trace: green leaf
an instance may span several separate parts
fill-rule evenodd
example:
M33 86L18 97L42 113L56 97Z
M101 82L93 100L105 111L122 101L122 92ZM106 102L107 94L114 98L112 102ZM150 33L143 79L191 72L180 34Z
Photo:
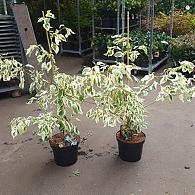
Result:
M68 38L71 34L75 34L70 28L66 28L66 32L65 37Z
M57 54L58 54L59 50L59 46L57 44L53 43L51 45L52 50Z
M47 10L47 12L45 16L46 17L54 19L55 17L53 13L51 13L51 10Z
M72 172L73 175L78 177L79 175L80 177L80 171L78 170L76 170Z
M42 18L39 18L37 22L39 23L44 21L44 17L40 17Z
M118 58L120 58L124 56L123 52L119 51L115 53L114 56Z
M144 52L147 56L148 50L147 52L147 47L144 45L142 45L138 47L138 49L144 51Z
M25 67L34 69L34 66L29 64L26 64Z

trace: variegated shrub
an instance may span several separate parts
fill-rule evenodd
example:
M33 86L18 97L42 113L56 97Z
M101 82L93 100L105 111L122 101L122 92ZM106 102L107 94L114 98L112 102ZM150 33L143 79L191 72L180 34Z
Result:
M195 88L193 85L194 78L187 78L179 71L187 72L185 71L192 72L195 66L192 62L185 61L181 62L181 66L176 68L170 68L164 71L162 75L155 76L155 74L149 74L140 79L131 74L133 69L140 69L132 64L128 65L121 63L107 67L103 64L99 63L93 68L86 68L83 72L84 76L88 77L88 82L91 87L91 91L95 91L93 97L92 95L93 107L87 112L87 116L93 118L97 122L101 119L105 126L116 126L117 123L122 125L121 131L122 135L126 140L130 140L133 134L138 134L146 127L145 118L146 111L145 98L151 91L156 90L156 96L154 101L163 101L167 99L172 102L173 97L178 97L182 101L191 101L193 96L195 95Z
M79 133L78 129L71 121L71 117L75 118L77 114L82 114L82 110L80 105L88 95L88 91L84 90L85 84L82 76L73 76L58 72L58 70L54 56L59 52L59 47L61 42L66 40L73 32L69 29L61 25L58 30L54 31L50 24L50 20L55 18L53 14L49 11L38 20L38 22L42 22L46 33L49 49L49 51L45 50L42 45L32 45L27 51L27 55L35 55L40 68L36 69L31 65L27 65L24 67L18 62L14 60L0 60L0 78L7 82L19 75L20 81L20 87L24 87L24 74L29 74L32 81L30 85L29 91L36 94L29 100L28 105L34 102L38 104L39 108L41 109L41 113L37 116L20 117L14 118L11 122L11 133L14 138L19 134L25 133L30 125L35 125L38 129L37 133L42 139L44 141L51 139L53 133L57 130L64 133L64 139L71 145L75 145L77 142L77 137ZM66 31L64 36L61 31Z

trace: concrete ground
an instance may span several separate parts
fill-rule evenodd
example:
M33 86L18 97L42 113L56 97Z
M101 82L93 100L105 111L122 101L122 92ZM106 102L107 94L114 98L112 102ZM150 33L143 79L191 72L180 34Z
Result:
M128 195L132 194L139 195L195 195L195 120L194 116L195 112L195 100L191 103L181 103L177 101L171 104L164 102L151 105L148 109L149 111L147 119L149 124L148 129L143 130L147 136L143 151L143 156L140 162L132 163L125 162L119 159L115 134L118 128L103 128L100 124L96 124L82 116L80 124L77 121L81 134L82 140L80 144L79 157L78 161L75 165L65 168L55 165L51 151L48 143L42 143L39 138L35 134L36 129L32 129L28 133L13 140L10 134L9 122L13 117L29 115L38 112L35 105L25 105L29 96L24 96L17 98L11 98L10 96L0 97L0 195L97 195ZM82 66L82 59L70 57L57 57L62 70L68 73L75 73L79 72ZM76 176L72 173L79 170L81 176ZM84 105L86 109L89 105Z

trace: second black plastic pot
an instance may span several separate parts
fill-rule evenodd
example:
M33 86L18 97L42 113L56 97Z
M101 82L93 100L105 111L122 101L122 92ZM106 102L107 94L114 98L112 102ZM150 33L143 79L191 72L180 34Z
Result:
M50 141L50 143L51 149L52 147L55 162L57 165L65 167L68 166L72 165L77 162L78 158L78 148L79 140L77 144L77 145L66 146L61 148L57 146L53 146Z
M122 160L130 162L135 162L140 160L142 155L143 143L144 145L145 140L145 137L143 141L139 143L131 143L127 142L121 138L120 137L120 131L118 131L116 135L116 138L118 142L119 156ZM146 137L145 136L146 135L142 132L145 135L143 136Z

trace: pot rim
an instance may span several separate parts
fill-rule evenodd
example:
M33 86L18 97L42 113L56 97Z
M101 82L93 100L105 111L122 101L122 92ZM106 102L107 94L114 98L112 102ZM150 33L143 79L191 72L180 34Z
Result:
M139 133L144 135L144 140L140 142L136 143L132 143L129 141L127 141L118 136L119 133L120 135L120 130L116 132L116 137L117 141L124 142L122 143L129 144L139 144L144 143L146 138L146 134L142 131L140 132L142 133Z
M77 142L77 144L76 145L72 145L63 147L62 148L57 145L53 144L52 143L50 138L49 141L50 147L55 148L61 148L62 149L75 146L79 146L78 145L80 142L80 135L78 135L76 136ZM61 134L62 133L57 133L53 135L52 138L56 135Z

